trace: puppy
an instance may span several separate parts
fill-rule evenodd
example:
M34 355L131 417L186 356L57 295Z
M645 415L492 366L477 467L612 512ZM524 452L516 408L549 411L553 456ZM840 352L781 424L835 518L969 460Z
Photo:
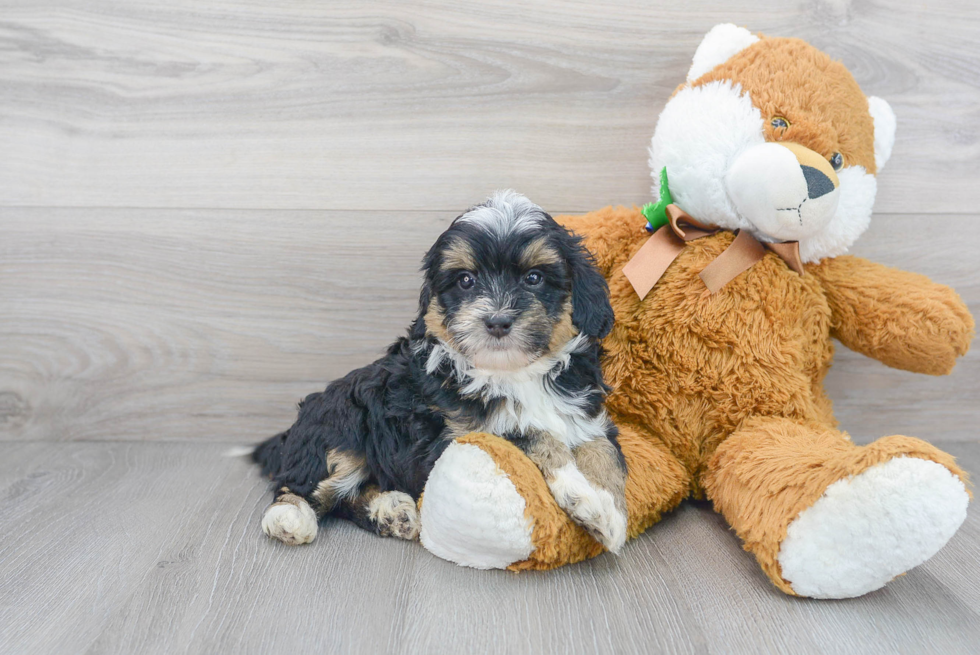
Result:
M555 499L568 515L614 553L620 549L626 537L625 463L617 441L617 431L602 406L607 390L600 373L601 340L614 323L606 283L581 242L521 194L500 192L456 218L425 256L419 313L406 336L396 341L382 358L301 401L297 421L290 429L260 444L251 455L273 481L278 495L261 522L266 534L290 545L313 541L320 516L336 515L383 536L416 539L420 528L416 501L435 462L452 439L470 432L491 432L515 443L540 468Z

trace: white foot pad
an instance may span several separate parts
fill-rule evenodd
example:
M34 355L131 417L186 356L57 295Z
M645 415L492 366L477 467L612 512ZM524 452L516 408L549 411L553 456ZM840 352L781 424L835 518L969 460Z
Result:
M438 557L466 566L483 569L505 568L510 564L527 559L534 549L531 537L533 526L525 516L526 503L506 474L496 464L490 455L475 445L453 442L437 461L426 483L421 512L422 527L420 537L423 546Z
M317 518L314 511L306 501L301 498L296 498L297 502L277 502L269 506L263 515L262 528L265 534L288 545L299 545L312 542L317 534Z
M943 466L931 461L907 457L899 457L873 467L858 475L831 484L814 505L802 512L790 525L778 557L783 577L798 595L817 598L846 598L859 596L880 588L895 577L928 560L950 539L965 519L969 499L962 481Z

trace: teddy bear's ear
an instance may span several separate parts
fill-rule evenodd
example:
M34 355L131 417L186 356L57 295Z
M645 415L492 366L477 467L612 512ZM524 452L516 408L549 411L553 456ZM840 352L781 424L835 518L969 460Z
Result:
M888 103L879 97L868 96L869 111L874 121L874 151L876 168L880 171L891 156L894 143L897 123L896 116Z
M690 70L687 76L687 81L692 82L718 65L724 62L743 49L757 42L759 38L744 28L738 27L733 24L728 23L716 25L705 36L695 52Z

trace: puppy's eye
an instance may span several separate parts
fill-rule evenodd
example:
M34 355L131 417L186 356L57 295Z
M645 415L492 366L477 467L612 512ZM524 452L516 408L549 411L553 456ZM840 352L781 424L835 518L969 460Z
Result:
M777 116L772 118L770 124L775 129L787 129L790 125L788 121L785 118Z
M829 161L831 165L835 171L839 171L842 167L844 162L843 157L840 152L836 152L830 157Z
M474 275L468 272L464 272L459 275L457 279L457 283L460 288L464 290L469 290L474 286L476 279Z
M543 280L543 276L540 272L536 271L531 271L525 275L524 279L525 283L531 286L537 285Z

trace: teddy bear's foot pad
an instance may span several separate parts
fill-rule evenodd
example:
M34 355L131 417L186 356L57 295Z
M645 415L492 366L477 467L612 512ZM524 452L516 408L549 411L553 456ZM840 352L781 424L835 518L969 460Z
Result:
M506 474L497 465L488 453L473 444L451 443L437 461L427 481L421 509L422 525L420 539L424 547L437 556L461 565L484 569L501 568L528 558L533 551L531 522L525 517L526 503Z
M892 579L927 560L946 544L965 519L969 498L963 482L942 465L926 460L907 457L898 457L831 484L814 505L802 512L789 526L778 557L783 577L798 595L817 598L846 598L859 596L882 587Z

